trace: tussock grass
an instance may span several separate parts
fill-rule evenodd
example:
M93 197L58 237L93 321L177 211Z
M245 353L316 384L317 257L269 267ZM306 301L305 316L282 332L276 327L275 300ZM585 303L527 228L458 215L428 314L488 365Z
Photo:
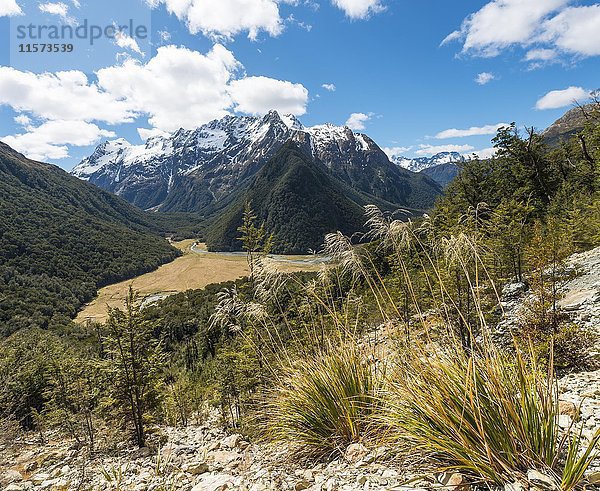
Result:
M295 364L284 369L279 383L271 393L266 407L269 417L269 437L276 441L283 441L294 444L299 455L308 458L321 459L343 454L349 444L362 441L373 431L374 414L379 410L379 392L382 388L383 372L369 361L363 350L351 343L335 347L330 347L315 357L300 360Z
M552 365L543 371L535 364L534 357L512 356L499 353L492 346L487 346L471 356L457 346L450 350L429 355L418 351L403 358L390 380L383 418L398 442L409 445L412 450L428 458L433 465L462 472L475 480L501 485L517 480L525 481L528 469L538 469L554 479L562 490L576 489L591 461L598 443L599 435L587 447L580 435L571 431L561 432L558 423L558 396Z

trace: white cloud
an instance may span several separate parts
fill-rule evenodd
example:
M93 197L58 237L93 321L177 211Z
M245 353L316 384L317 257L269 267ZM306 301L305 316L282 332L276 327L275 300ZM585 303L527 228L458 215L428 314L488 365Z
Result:
M540 48L538 49L533 49L527 52L525 58L526 61L548 61L553 60L558 54L554 49Z
M475 79L475 82L480 85L485 85L490 82L494 80L496 78L494 74L489 72L481 72L483 73L479 73Z
M336 87L335 84L329 83L327 83L322 85L322 88L326 90L331 92L335 92L336 91Z
M479 127L471 127L467 129L448 129L443 131L436 134L434 138L439 139L458 138L476 136L488 135L492 135L496 134L498 129L509 125L506 123L499 123L491 125L486 125Z
M420 144L419 149L415 153L420 156L430 156L434 155L438 153L447 152L452 152L465 153L474 150L475 147L468 145L458 145L454 144L442 145L426 145Z
M79 120L90 121L94 120L115 124L132 121L135 115L128 102L116 99L113 95L104 91L95 84L90 84L86 75L78 71L72 71L36 74L17 70L11 67L0 66L0 105L8 105L18 112L28 112L42 119L55 120Z
M492 0L464 20L460 29L451 33L443 40L442 44L458 40L462 42L462 51L469 54L490 57L499 55L503 50L517 46L527 49L525 61L548 61L560 56L577 55L583 57L600 55L600 4L585 6L568 6L573 0Z
M367 122L371 119L372 115L368 114L360 113L352 113L349 117L345 124L349 128L355 131L360 131L365 130Z
M243 32L247 32L250 39L254 41L262 30L272 36L277 36L283 31L283 22L280 16L277 0L145 0L152 8L164 3L169 12L175 15L181 20L185 21L191 34L201 33L212 38L225 38L229 39Z
M234 103L237 111L252 114L264 114L273 108L282 114L292 114L298 116L305 114L308 100L308 91L303 85L259 76L260 77L249 77L232 81L229 88L229 93Z
M370 15L379 13L385 10L385 7L381 4L380 0L332 0L333 5L344 11L345 15L352 19L364 19L370 16Z
M56 160L68 157L68 145L77 146L87 146L96 143L102 138L110 138L116 136L114 132L101 129L95 124L78 121L47 121L36 127L30 126L26 127L27 133L5 136L0 139L18 151L25 154L30 158L36 160Z
M383 147L382 149L391 160L394 157L401 156L412 149L412 147L409 147L397 146L395 147Z
M75 22L73 18L68 15L69 7L65 3L61 2L53 3L49 2L47 3L39 4L38 8L42 12L50 14L59 16L65 23L71 24Z
M159 47L156 55L145 64L132 60L126 60L123 64L103 69L97 72L99 86L114 97L126 102L133 111L149 115L149 122L153 127L166 131L173 131L181 127L193 128L213 119L226 115L232 103L228 92L228 85L236 71L241 67L231 52L222 46L217 44L205 55L187 48L172 46Z
M21 9L15 0L0 0L0 17L9 16L24 15Z
M22 114L15 117L14 118L15 123L16 123L22 126L27 126L31 124L31 119L26 115Z
M443 42L444 43L458 39L463 39L463 51L485 56L495 56L503 49L515 44L526 44L537 32L543 20L550 14L567 4L568 0L493 0L464 20L459 33L455 32L450 34Z
M543 39L551 42L561 50L570 53L577 54L583 56L595 56L600 55L600 4L590 5L592 6L571 7L566 9L545 23L544 30Z
M584 101L590 97L590 91L579 87L572 86L562 90L557 90L551 91L538 100L536 104L536 109L540 110L555 109L569 106L578 101Z
M141 50L136 40L130 36L120 31L116 31L114 39L116 45L122 48L130 50L144 57L144 53Z

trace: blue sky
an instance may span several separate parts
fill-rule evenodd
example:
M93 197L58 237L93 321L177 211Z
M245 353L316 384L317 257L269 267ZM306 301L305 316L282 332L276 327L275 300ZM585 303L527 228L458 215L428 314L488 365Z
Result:
M270 108L296 113L306 126L324 123L347 124L369 135L382 147L407 156L422 156L446 149L487 154L495 127L502 122L545 128L571 106L574 99L584 100L589 91L600 87L600 3L563 0L507 0L450 2L445 0L139 0L104 1L101 14L97 1L0 0L0 67L0 138L28 155L70 169L102 140L121 136L137 144L150 134L169 132L181 126L192 127L225 114L262 114ZM148 26L152 38L145 40L124 34L118 39L105 39L92 50L77 43L73 56L61 57L52 53L34 60L14 52L18 43L13 32L16 24L45 23L80 25L85 17L102 25L133 15Z

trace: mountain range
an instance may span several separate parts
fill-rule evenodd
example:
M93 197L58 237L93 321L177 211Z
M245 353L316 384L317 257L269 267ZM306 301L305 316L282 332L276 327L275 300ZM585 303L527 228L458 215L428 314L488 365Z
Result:
M547 145L554 147L560 145L560 143L568 140L575 134L583 130L585 124L591 120L591 114L594 109L593 103L579 107L574 107L568 111L550 126L541 133Z
M293 141L303 153L330 176L359 192L395 205L417 209L428 209L442 192L440 186L425 175L418 175L391 163L381 148L366 135L354 132L348 128L327 124L307 128L294 116L281 116L274 110L262 117L242 116L227 116L192 130L179 130L168 136L156 136L148 139L144 145L133 145L122 139L101 143L92 154L73 169L73 174L121 197L143 209L166 211L199 212L206 215L221 207L231 194L249 185L253 178L287 141Z
M362 230L364 222L364 205L376 204L385 209L391 210L396 208L393 204L358 191L334 176L308 156L295 141L288 141L260 170L248 185L234 193L232 198L207 225L205 237L209 250L234 250L240 247L238 228L242 225L242 215L245 203L250 202L255 212L261 219L267 230L275 235L275 251L291 253L306 253L309 249L318 250L322 245L324 236L329 232L340 231L348 235Z
M457 152L440 152L431 157L409 158L402 156L393 156L389 159L397 165L411 171L427 175L444 188L455 178L459 171L459 164L468 160L465 156Z
M441 152L429 157L409 158L399 155L391 157L391 161L397 165L413 172L421 172L425 170L439 165L443 165L451 163L458 163L466 161L466 157L458 152Z

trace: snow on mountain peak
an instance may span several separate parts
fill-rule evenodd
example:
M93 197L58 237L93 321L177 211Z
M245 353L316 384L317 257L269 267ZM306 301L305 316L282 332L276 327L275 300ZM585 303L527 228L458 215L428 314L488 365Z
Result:
M409 158L399 155L391 156L390 160L397 165L413 172L420 172L426 169L439 165L450 163L458 163L463 162L467 159L465 156L457 152L442 152L429 157Z

